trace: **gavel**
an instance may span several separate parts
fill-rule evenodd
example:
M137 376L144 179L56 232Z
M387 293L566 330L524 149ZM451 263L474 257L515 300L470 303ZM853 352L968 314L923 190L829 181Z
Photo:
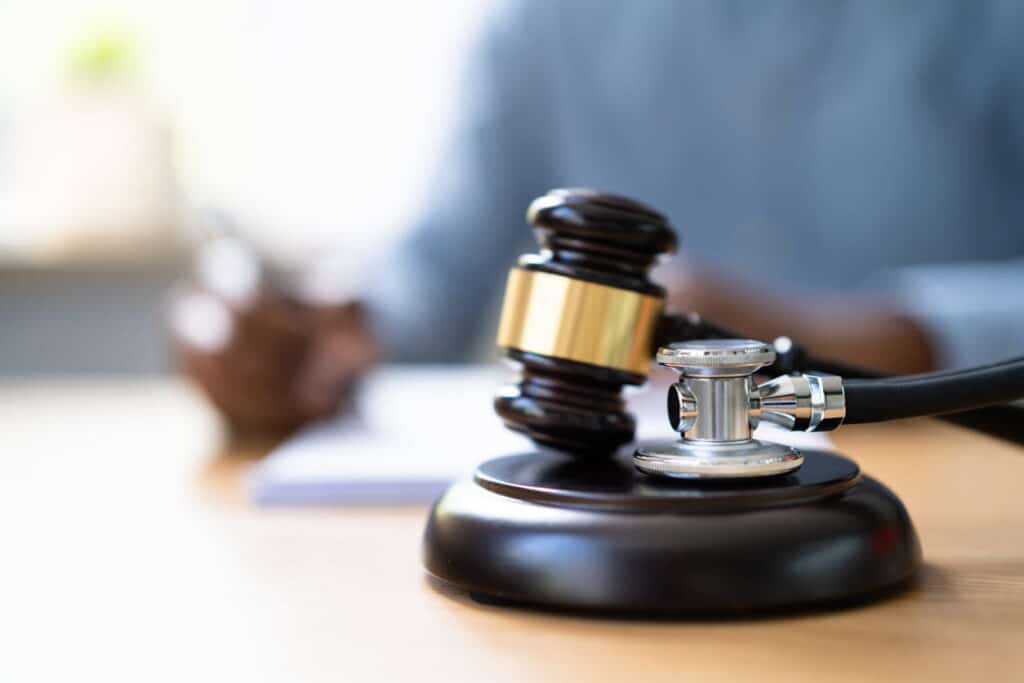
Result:
M649 271L661 255L675 251L676 235L665 216L631 199L584 189L557 189L531 202L527 215L540 245L539 253L523 255L509 273L497 341L504 354L523 365L519 384L503 388L495 400L495 409L509 428L524 433L540 445L580 454L605 455L633 439L636 419L624 409L622 387L645 383L663 312L666 290L649 279Z

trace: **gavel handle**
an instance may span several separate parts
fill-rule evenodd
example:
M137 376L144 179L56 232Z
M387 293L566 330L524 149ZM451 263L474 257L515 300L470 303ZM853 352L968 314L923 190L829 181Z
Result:
M767 374L776 375L793 373L816 372L837 375L846 379L872 379L884 377L888 375L833 360L815 357L797 344L795 340L780 337L773 342L777 355L776 361L762 370ZM974 409L957 413L937 416L941 420L1024 445L1024 409L1014 404L1003 404ZM743 334L727 329L704 319L697 313L663 314L655 333L652 358L659 347L679 341L720 338L745 338Z

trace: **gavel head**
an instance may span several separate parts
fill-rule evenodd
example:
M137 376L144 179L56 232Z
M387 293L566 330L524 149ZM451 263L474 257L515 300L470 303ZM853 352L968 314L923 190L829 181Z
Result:
M676 235L663 215L630 199L583 189L557 189L535 200L528 209L528 221L533 225L540 247L539 253L523 255L509 274L497 342L504 354L522 365L520 383L503 388L495 400L495 409L509 428L526 434L538 444L582 456L606 456L634 438L635 420L624 408L622 387L644 383L653 353L654 334L663 308L665 290L649 280L649 271L661 255L676 250Z

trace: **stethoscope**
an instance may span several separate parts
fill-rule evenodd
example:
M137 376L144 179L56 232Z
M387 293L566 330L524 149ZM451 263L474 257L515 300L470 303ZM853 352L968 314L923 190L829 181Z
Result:
M844 379L837 375L808 373L782 375L758 384L753 377L758 370L777 361L775 345L743 339L709 339L674 343L657 350L656 362L679 373L679 380L668 389L669 422L680 435L679 440L639 447L634 454L634 465L644 473L657 476L693 479L752 478L784 474L800 468L804 459L797 448L753 438L752 432L762 421L792 431L831 431L843 424L880 422L893 419L940 415L1000 404L1024 397L1024 357L974 368L888 378Z

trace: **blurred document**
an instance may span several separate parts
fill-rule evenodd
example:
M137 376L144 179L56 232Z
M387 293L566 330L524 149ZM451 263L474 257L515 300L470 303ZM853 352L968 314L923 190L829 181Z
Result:
M248 483L252 500L265 505L428 503L435 499L454 480L471 474L477 464L489 458L532 450L529 440L505 428L493 410L491 401L499 385L512 380L512 371L498 366L391 366L374 371L361 391L357 411L352 415L312 424L277 448L255 468ZM664 386L660 385L634 392L629 403L638 416L638 435L646 439L673 439L665 413ZM821 434L793 434L775 429L758 430L758 437L810 448L829 449L829 440Z
M311 425L277 448L254 471L249 482L251 497L260 504L376 503L429 502L439 495L449 483L472 472L478 462L498 455L529 450L529 440L506 429L491 407L495 392L507 375L507 370L496 366L391 366L372 372L361 389L355 414Z

